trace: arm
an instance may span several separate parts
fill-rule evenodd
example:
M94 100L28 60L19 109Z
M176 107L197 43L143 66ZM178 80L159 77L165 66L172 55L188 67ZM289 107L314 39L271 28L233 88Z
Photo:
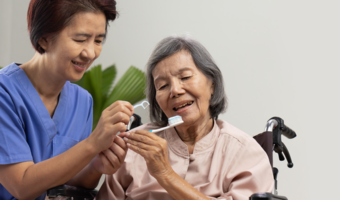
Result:
M72 179L67 182L67 185L80 186L86 188L92 189L96 187L102 174L114 174L120 167L123 163L126 155L127 147L123 139L119 137L114 138L114 142L109 149L105 150L98 154L96 156L91 162L87 165L76 175Z
M141 155L145 159L149 172L159 183L173 198L178 200L183 199L183 200L194 199L210 199L200 192L193 187L173 171L168 159L167 144L166 140L163 139L148 131L142 130L132 131L123 135L129 149Z
M229 172L225 175L227 180L227 174L231 180L228 190L222 197L231 197L235 200L248 199L252 194L262 192L267 192L271 193L273 189L274 185L274 180L271 166L268 158L266 154L260 146L256 142L253 138L242 144L240 149L238 149L234 157L231 161L231 166ZM232 174L234 176L230 176Z
M36 164L31 161L12 164L0 165L0 183L14 196L19 199L32 199L40 195L50 188L63 184L72 178L80 171L100 152L107 150L113 143L117 132L122 132L126 130L126 126L133 111L133 108L131 104L127 102L116 102L103 111L102 115L97 127L88 138L79 143L67 151L57 156ZM94 169L100 172L105 171L106 168L99 164L84 169L85 174L90 174L95 180L99 173L94 172ZM117 162L113 159L106 159L111 164ZM93 163L100 163L99 158L94 159ZM117 170L116 168L110 172ZM81 171L80 175L83 175ZM81 182L82 178L79 179ZM120 156L125 156L125 154Z

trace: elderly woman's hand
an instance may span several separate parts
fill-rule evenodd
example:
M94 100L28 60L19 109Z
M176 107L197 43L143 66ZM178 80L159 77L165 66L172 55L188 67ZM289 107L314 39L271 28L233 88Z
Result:
M159 137L153 133L145 130L136 130L138 131L133 131L121 134L120 136L123 137L127 144L128 148L141 155L145 160L150 174L157 179L162 177L171 175L174 172L169 162L168 158L167 141Z

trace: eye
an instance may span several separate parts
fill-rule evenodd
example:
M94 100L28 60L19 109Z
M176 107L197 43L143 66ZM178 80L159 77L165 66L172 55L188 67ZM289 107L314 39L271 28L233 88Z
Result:
M73 40L76 42L81 43L85 42L85 40Z
M191 76L189 76L181 78L181 80L187 80L191 78Z
M101 40L96 40L94 41L98 44L102 44L103 41Z
M167 86L168 85L163 85L159 87L158 90L162 90L166 88Z

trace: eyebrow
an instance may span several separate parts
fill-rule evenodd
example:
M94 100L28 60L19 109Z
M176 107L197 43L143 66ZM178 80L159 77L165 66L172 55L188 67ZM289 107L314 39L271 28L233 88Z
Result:
M92 35L91 34L83 33L78 33L74 36L78 37L80 36L87 37L92 37ZM101 37L105 38L106 36L106 34L100 34L97 36L95 37Z

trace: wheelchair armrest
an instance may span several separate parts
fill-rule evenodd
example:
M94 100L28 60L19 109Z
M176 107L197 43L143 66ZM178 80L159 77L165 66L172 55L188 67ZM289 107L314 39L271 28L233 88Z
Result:
M89 189L78 187L66 185L61 185L47 190L47 196L50 198L54 198L58 196L69 197L73 197L74 200L90 200L94 199L94 198L98 192L97 190L93 189Z
M249 200L289 200L286 197L272 194L273 193L257 193L253 194L250 198L249 196Z

